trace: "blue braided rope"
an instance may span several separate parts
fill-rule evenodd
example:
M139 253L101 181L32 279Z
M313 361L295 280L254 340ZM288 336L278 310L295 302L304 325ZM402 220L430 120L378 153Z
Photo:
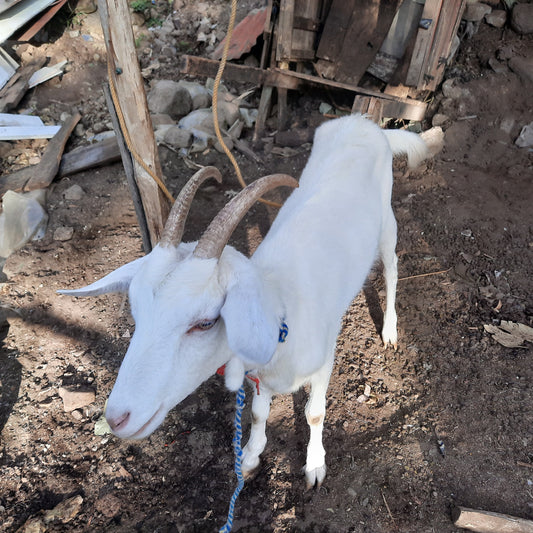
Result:
M233 440L235 455L235 472L237 477L238 483L230 501L227 520L224 526L219 531L219 533L229 533L232 528L234 515L235 503L244 485L244 478L242 472L241 463L243 454L241 445L242 433L242 426L241 421L244 404L245 394L244 385L240 387L240 388L237 394L236 401L236 409L234 425L235 429L235 435Z

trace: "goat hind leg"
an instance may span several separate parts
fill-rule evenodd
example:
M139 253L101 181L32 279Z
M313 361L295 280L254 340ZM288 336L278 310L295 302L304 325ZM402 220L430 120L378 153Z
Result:
M397 316L395 308L396 290L398 277L397 268L398 259L395 251L397 239L397 224L393 213L391 209L386 218L380 239L380 253L384 268L384 275L386 287L386 304L382 334L382 339L385 346L391 345L397 350Z
M266 424L270 409L272 394L266 387L261 386L259 395L254 389L254 395L252 403L252 422L249 439L243 450L243 454L241 462L242 471L245 478L251 477L258 466L260 462L260 455L263 451L266 445L267 440L266 435Z

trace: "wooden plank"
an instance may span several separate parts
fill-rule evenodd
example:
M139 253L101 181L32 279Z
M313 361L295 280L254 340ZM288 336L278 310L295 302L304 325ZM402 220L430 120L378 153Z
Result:
M294 0L281 0L280 5L280 10L278 22L278 31L277 40L276 59L278 62L285 61L289 61L292 47L293 24L294 10Z
M533 521L504 514L476 510L463 507L457 507L452 510L452 518L456 527L461 528L480 533L533 533Z
M318 65L319 73L326 74L337 81L353 84L357 84L368 67L372 62L388 32L401 0L360 0L350 3L345 0L334 0L326 23L321 41L318 49L317 56L332 63L326 67L323 63ZM328 39L323 45L324 38Z
M443 77L445 68L448 61L453 38L457 33L458 28L465 5L465 0L448 0L442 4L439 15L438 22L430 52L424 65L419 79L418 88L421 90L428 90L433 91L436 89Z
M321 0L295 0L292 36L292 41L290 53L291 60L313 60L315 57L315 48L316 32L319 26L319 21L318 17L321 10Z
M35 71L39 70L43 66L46 61L45 57L36 59L20 69L11 79L0 92L0 114L14 109L23 97L28 89L28 84L29 80Z
M61 161L58 171L58 177L65 177L94 167L107 165L116 162L120 160L120 153L117 141L115 137L111 137L100 142L85 146L79 147L63 155Z
M65 122L59 131L48 144L39 163L32 176L24 186L24 190L27 191L48 187L55 177L57 173L63 152L67 141L75 127L81 118L80 113L76 113Z
M127 0L98 0L98 8L102 24L109 62L112 67L110 84L115 88L119 106L121 111L117 110L117 114L122 113L126 131L131 141L130 151L135 153L162 182L163 178L145 92L134 42L130 12ZM159 241L169 210L169 203L156 182L139 162L133 158L135 180L139 188L150 233L152 247Z
M0 177L0 198L8 190L14 190L15 192L26 191L47 187L53 180L57 173L64 148L69 136L81 117L77 112L63 125L61 129L56 135L48 144L39 163L22 169L18 171L5 176Z
M415 46L411 58L411 62L407 74L405 84L409 86L418 86L423 79L423 70L433 43L438 21L439 14L442 6L443 0L426 0L422 16L422 21L425 21L427 25L421 25L418 30Z

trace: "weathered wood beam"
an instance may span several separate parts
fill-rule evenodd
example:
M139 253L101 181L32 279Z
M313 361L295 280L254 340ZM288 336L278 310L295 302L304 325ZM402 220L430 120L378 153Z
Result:
M112 66L110 84L115 88L118 104L117 114L123 114L126 131L123 136L129 136L131 141L130 152L135 152L139 157L159 179L164 182L160 164L140 68L135 47L129 6L127 0L97 0L107 51L109 64ZM144 168L133 157L134 176L141 195L150 234L152 247L159 241L169 210L169 202L159 188L156 182Z
M246 82L254 84L295 90L306 84L311 84L349 91L361 95L376 98L383 101L382 114L387 117L402 118L409 120L422 120L427 107L425 103L416 100L398 97L349 84L283 69L261 69L228 63L224 74L225 78L239 82ZM179 69L183 73L199 76L207 76L211 77L215 75L218 67L218 61L191 56L183 56Z
M480 533L533 533L533 521L515 517L509 515L471 509L463 507L457 507L453 509L452 516L455 526L461 528Z

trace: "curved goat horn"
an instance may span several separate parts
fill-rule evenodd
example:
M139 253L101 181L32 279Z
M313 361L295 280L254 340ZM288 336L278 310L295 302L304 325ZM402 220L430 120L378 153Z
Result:
M200 239L193 253L194 256L202 259L219 258L225 246L234 230L240 221L253 204L265 193L270 190L279 186L298 187L298 182L290 176L285 174L274 174L259 179L249 185L236 196L218 213Z
M160 241L160 245L164 247L177 246L180 244L183 235L186 220L192 201L197 190L202 183L207 179L213 176L220 184L222 177L217 168L209 166L201 169L192 176L180 192L172 208L165 225Z

